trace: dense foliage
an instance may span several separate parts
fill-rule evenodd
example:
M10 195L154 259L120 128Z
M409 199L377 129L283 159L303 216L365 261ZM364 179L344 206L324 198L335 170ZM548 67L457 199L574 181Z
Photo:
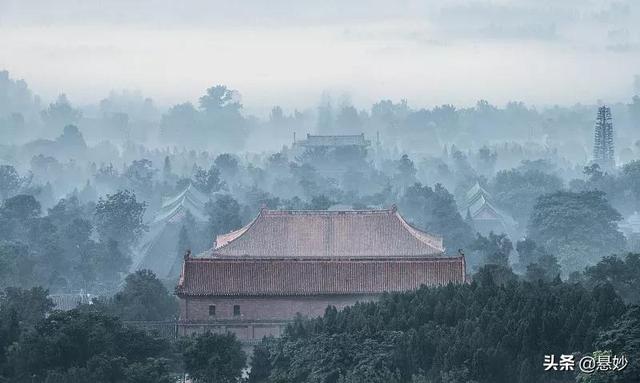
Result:
M167 289L157 278L154 273L148 270L139 270L125 277L125 284L123 288L111 298L103 302L96 302L96 304L104 306L104 310L125 321L155 321L176 320L178 312L178 306L176 297L171 293Z
M632 306L622 317L617 320L613 326L600 334L595 344L598 350L603 350L620 355L624 355L628 359L629 365L617 376L612 377L611 374L602 373L598 373L596 379L591 380L594 383L597 381L604 382L637 382L640 378L640 306Z
M186 339L183 352L183 357L185 369L194 380L199 383L230 383L237 382L246 363L246 354L242 351L241 346L234 335L230 333L224 334L218 334L206 333L200 336Z
M529 224L529 237L543 246L552 253L557 255L565 272L580 271L585 265L592 265L598 262L603 256L623 251L625 247L625 238L618 228L617 224L621 219L621 214L609 204L603 192L596 191L575 192L558 192L542 196L537 201L533 209Z
M74 311L53 313L35 326L35 330L23 333L17 344L9 350L7 357L11 371L10 376L18 382L25 381L48 381L63 382L67 381L130 382L152 382L148 380L130 379L131 372L140 369L146 369L155 366L156 375L164 369L165 374L160 374L160 382L168 382L168 369L164 358L169 347L165 341L152 338L140 331L124 327L117 318L110 317L95 313Z
M111 206L106 202L95 208L88 204L82 206L76 196L61 200L49 210L47 216L42 216L40 204L33 196L20 194L5 200L0 207L0 263L3 267L0 273L0 286L25 286L44 285L54 290L67 290L83 288L90 288L96 291L112 289L120 280L120 275L127 270L131 259L128 250L121 248L120 243L130 245L138 235L136 227L128 226L129 231L102 237L98 239L93 234L97 225L99 232L107 232L106 227L127 227L126 217L137 213L129 211L130 205ZM120 192L113 197L126 196L129 202L137 206L133 195ZM100 218L94 221L92 210ZM111 222L105 226L105 221Z
M640 254L630 253L623 257L614 255L605 257L595 266L589 267L585 270L586 281L591 285L599 285L608 284L612 285L620 297L630 304L640 304Z
M456 249L467 247L471 242L473 237L472 230L468 223L464 221L458 210L456 203L452 195L441 184L436 184L433 188L417 183L408 187L399 202L400 211L413 223L417 226L424 229L429 232L439 234L443 236L445 248Z
M52 311L53 303L47 297L47 291L40 288L28 290L9 288L0 294L0 382L27 383L169 383L184 375L183 366L198 382L233 382L245 365L246 357L234 335L216 335L206 334L177 341L157 337L124 324L119 318L111 315L115 308L99 303L88 305L66 312ZM148 272L134 274L128 281L129 286L119 295L121 299L129 298L136 293L145 295L141 289L148 288L158 291ZM122 317L135 314L132 309L142 310L146 316L163 306L156 301L125 302L115 299L114 307L121 310Z
M110 194L98 200L95 212L97 227L97 231L102 240L109 240L116 241L121 245L123 249L127 250L144 231L146 226L143 223L143 214L145 210L145 203L137 202L135 193L125 190L114 194Z
M487 237L478 234L476 240L471 245L471 249L479 253L481 259L475 262L478 263L492 265L496 265L504 267L508 267L509 263L509 257L513 249L513 245L510 239L504 234L496 234L491 231Z
M287 329L285 336L279 339L265 339L258 357L259 367L251 373L265 377L264 382L515 382L533 382L571 379L571 375L545 375L541 365L544 354L594 351L599 334L625 312L625 306L610 286L602 286L591 291L580 286L557 281L552 283L511 281L503 285L496 284L490 273L482 270L472 284L437 288L424 288L412 293L386 295L378 303L361 303L340 312L328 307L324 317L311 320L299 319Z
M504 170L497 172L493 181L493 190L496 200L519 222L526 222L532 210L538 196L554 192L562 189L562 181L558 176L536 169L527 169L522 167L517 169Z
M118 319L93 311L50 312L54 305L47 297L47 291L40 288L28 290L8 288L0 296L0 382L52 382L78 383L91 381L102 382L134 383L169 382L168 342L153 338L140 331L124 327ZM150 373L144 378L138 373L146 369Z

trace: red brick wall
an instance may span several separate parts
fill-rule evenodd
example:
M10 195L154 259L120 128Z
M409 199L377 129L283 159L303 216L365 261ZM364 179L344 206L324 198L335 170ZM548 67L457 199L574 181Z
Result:
M180 320L185 321L196 321L194 322L225 320L262 321L287 320L293 319L297 313L310 317L322 316L327 306L332 305L339 309L348 305L352 305L358 301L369 301L375 299L375 296L337 296L277 297L190 297L181 299L180 305L181 309ZM216 317L209 317L209 305L216 305ZM233 316L233 305L240 305L240 316Z
M210 331L216 333L232 332L241 340L249 343L258 341L265 336L280 336L286 324L290 321L299 313L308 317L315 317L323 315L327 306L332 305L340 309L358 302L375 300L377 296L336 296L277 297L189 297L180 299L180 315L179 334L188 335ZM209 305L216 305L216 317L209 317ZM233 316L233 305L240 305L240 316Z

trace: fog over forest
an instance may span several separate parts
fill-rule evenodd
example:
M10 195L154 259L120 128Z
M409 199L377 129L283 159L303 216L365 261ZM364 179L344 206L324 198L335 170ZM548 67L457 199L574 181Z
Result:
M52 102L43 101L24 79L16 79L7 71L0 72L2 131L2 198L31 194L43 214L71 198L89 212L95 202L120 191L131 192L142 205L140 223L150 223L162 208L163 201L176 195L191 182L213 202L222 194L240 202L239 223L249 222L262 205L277 208L327 208L340 206L350 208L384 208L398 203L415 225L444 234L448 251L469 247L474 236L468 209L473 188L476 183L505 218L504 232L515 242L531 234L532 209L538 197L560 190L579 192L600 189L614 209L612 219L613 225L637 212L640 201L635 200L635 170L640 149L640 96L630 93L627 101L612 104L616 168L605 169L593 159L594 129L599 103L535 108L514 100L500 107L481 99L471 108L445 104L431 108L414 107L409 100L382 99L365 108L355 108L347 98L334 98L326 93L313 105L286 113L286 106L275 105L266 119L254 116L244 110L241 91L213 83L195 102L187 101L163 109L139 91L111 91L96 104L84 104L61 93ZM411 193L431 193L431 187L441 188L444 198L451 198L451 220L444 228L431 216L414 215L413 203L425 203ZM308 135L361 137L362 145L317 148L306 146ZM201 252L212 242L214 216L204 232L193 235ZM599 248L626 249L621 233L620 238ZM596 260L569 266L566 275ZM134 248L127 248L123 257L136 257ZM131 246L140 241L140 235L130 238Z
M177 321L177 299L173 294L185 257L206 257L217 237L250 223L262 209L333 211L396 209L414 227L442 237L447 257L464 255L469 283L400 294L338 312L331 307L321 319L298 318L278 340L266 339L258 346L251 382L535 382L541 375L538 360L547 350L585 353L619 346L637 359L622 380L590 380L577 373L558 375L554 382L629 382L640 375L637 314L640 297L640 5L631 0L401 1L394 6L382 1L168 1L0 0L0 290L0 381L77 382L172 382L185 371L197 378L197 347L207 347L208 338L165 344L149 337L144 359L135 360L136 347L121 355L96 353L98 361L50 361L41 367L32 356L54 331L41 323L61 325L60 332L112 325L123 345L131 335L114 318L127 322ZM73 294L95 298L91 305L50 317L54 298ZM237 379L247 359L232 335L212 340L233 362ZM96 380L102 358L121 369L128 380ZM334 349L351 350L353 364L331 365ZM547 331L550 321L572 330L565 341ZM317 353L339 374L326 373L313 359ZM504 374L498 362L505 355L518 355ZM600 137L609 120L614 130L611 143ZM487 369L478 367L478 349L487 351ZM357 347L369 341L375 363ZM33 312L19 308L22 300L33 302ZM432 353L434 348L451 357L451 363ZM527 308L534 306L545 312L543 320Z

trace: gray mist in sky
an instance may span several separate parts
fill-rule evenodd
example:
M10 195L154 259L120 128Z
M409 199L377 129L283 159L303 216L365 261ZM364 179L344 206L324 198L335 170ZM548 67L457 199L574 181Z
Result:
M273 104L299 109L317 103L323 93L347 98L358 107L383 98L408 99L412 104L429 106L447 103L472 106L479 98L501 105L513 99L536 105L590 103L600 99L616 101L628 99L634 90L634 78L640 66L640 5L632 1L553 1L549 0L495 1L334 1L297 2L288 0L231 2L198 0L179 2L165 0L117 1L34 1L0 0L0 67L9 71L13 77L27 79L31 88L49 102L62 91L78 103L96 103L113 89L134 89L155 100L159 106L167 106L186 100L195 101L210 84L223 83L241 91L244 108L264 117Z

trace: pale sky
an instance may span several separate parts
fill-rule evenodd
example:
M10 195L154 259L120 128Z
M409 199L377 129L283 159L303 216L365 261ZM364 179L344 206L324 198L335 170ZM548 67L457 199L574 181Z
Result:
M138 90L161 105L197 100L207 87L221 83L239 91L246 109L261 114L277 103L286 109L314 107L325 91L337 100L346 98L361 108L381 99L408 99L411 106L431 106L446 103L469 105L482 98L499 105L515 99L535 105L626 101L632 96L634 76L640 74L640 2L629 0L560 0L338 1L248 0L244 1L96 0L0 0L0 69L8 69L12 78L22 78L47 102L63 91L76 104L97 102L113 90Z

